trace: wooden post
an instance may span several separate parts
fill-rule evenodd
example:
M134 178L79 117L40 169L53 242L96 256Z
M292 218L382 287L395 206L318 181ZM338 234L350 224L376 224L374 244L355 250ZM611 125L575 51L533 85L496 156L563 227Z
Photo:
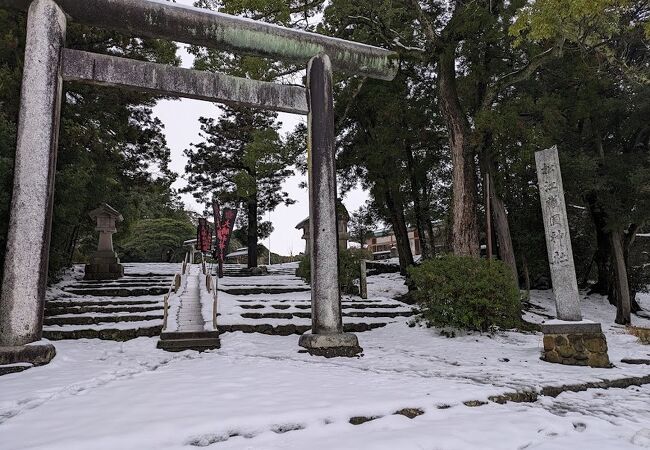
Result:
M363 258L360 262L360 295L362 299L367 299L368 297L367 287L366 266L366 262Z
M490 181L489 173L485 173L485 198L486 220L486 228L487 256L488 260L492 260L492 225L491 214Z

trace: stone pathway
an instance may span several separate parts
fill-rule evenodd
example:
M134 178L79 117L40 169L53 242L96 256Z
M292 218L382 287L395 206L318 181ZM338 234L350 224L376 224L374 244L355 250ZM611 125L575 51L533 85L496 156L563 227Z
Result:
M203 272L200 264L187 265L186 274L180 288L180 291L170 297L169 302L175 317L168 317L167 327L162 331L157 347L164 350L176 352L186 350L195 350L200 351L220 348L219 331L212 329L212 324L207 324L202 312L203 307L202 302L208 301L212 304L213 298L211 293L207 292L206 281L206 276Z
M202 277L200 265L195 264L188 266L189 271L186 282L185 289L180 297L181 301L177 316L178 332L195 332L204 330L204 320L201 313L200 290L200 284Z

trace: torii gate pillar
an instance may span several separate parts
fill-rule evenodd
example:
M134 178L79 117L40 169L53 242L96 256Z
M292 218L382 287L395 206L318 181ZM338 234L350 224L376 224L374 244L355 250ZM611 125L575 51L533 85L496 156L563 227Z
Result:
M32 344L41 339L46 284L47 278L49 245L52 217L54 181L59 124L62 82L59 60L64 43L66 30L66 18L60 7L52 0L33 0L28 11L25 54L16 150L13 193L2 288L0 300L0 365L15 362L30 362L34 364L46 364L56 354L52 344Z

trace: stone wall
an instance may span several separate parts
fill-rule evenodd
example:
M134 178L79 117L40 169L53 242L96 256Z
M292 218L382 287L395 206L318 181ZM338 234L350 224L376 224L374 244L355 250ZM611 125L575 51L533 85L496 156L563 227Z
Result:
M543 340L544 349L542 359L548 362L582 366L601 367L611 367L607 351L607 343L604 334L602 333L579 333L557 334L545 334Z

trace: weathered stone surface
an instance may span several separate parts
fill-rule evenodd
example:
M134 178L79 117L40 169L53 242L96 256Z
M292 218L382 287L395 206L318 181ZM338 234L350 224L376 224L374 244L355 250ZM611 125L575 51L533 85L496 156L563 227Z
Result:
M578 290L571 244L557 146L535 153L539 190L543 216L548 256L558 319L570 321L578 321L582 318L580 310Z
M205 351L220 348L220 339L217 337L207 335L203 336L197 333L196 336L188 338L180 338L173 335L178 333L165 333L166 338L161 337L157 344L157 348L168 351L177 352L186 350Z
M43 365L48 363L53 359L56 354L55 348L51 343L41 341L25 345L17 346L4 346L0 347L0 365L14 364L19 363L29 363L35 366Z
M77 50L65 49L63 53L63 76L65 80L76 81L99 85L126 88L158 94L170 95L208 101L307 115L306 90L300 86L286 85L230 76L224 74L193 70L166 65L86 52Z
M66 20L63 12L53 0L35 0L29 6L21 97L14 168L14 183L9 223L2 290L0 296L0 346L17 346L40 340L42 331L42 321L47 272L59 123L62 80L58 69L60 52L65 40Z
M404 408L399 410L394 413L396 415L401 415L406 417L410 419L412 419L425 413L424 412L423 410L419 408Z
M541 325L542 332L545 334L555 334L560 335L594 333L601 333L602 329L599 323L583 321L584 322L558 321L550 321Z
M607 352L606 338L602 332L596 333L589 332L585 333L574 332L570 334L544 334L544 347L542 359L548 362L569 365L600 367L611 367Z
M648 328L628 326L627 329L629 333L634 335L638 337L641 344L650 344L650 329Z
M349 333L317 334L306 333L301 336L299 341L299 345L307 350L310 354L314 355L330 357L341 356L355 356L362 352L362 348L359 345L356 335Z
M307 68L307 84L309 105L308 126L308 174L310 219L309 223L312 249L310 253L311 267L312 334L301 336L300 345L309 349L315 349L342 347L353 348L358 347L358 341L351 335L343 335L340 294L338 280L338 239L336 213L336 185L334 119L331 64L327 55L320 55L311 59ZM327 341L333 344L326 345Z
M89 25L121 31L129 35L158 38L266 57L274 57L303 64L316 54L325 53L331 57L336 68L348 72L379 79L392 80L396 74L398 66L397 53L380 48L295 29L286 28L259 21L253 21L243 18L168 2L157 2L145 0L56 0L73 20ZM0 7L27 9L29 0L0 0Z

